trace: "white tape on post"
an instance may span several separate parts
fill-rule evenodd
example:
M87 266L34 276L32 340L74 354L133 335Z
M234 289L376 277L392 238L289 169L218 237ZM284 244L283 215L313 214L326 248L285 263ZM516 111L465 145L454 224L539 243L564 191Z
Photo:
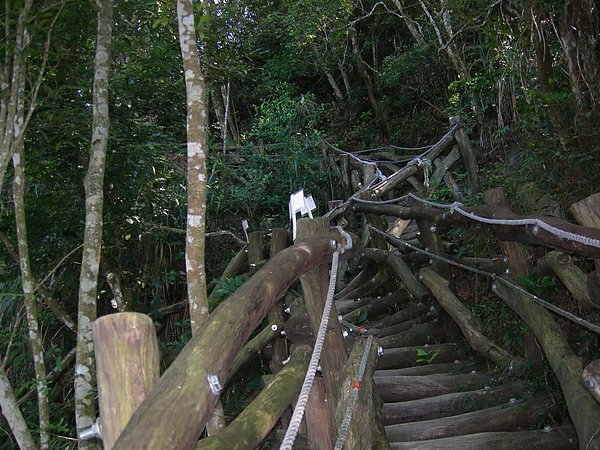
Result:
M241 221L242 228L246 238L246 242L249 242L248 232L249 226L247 219L245 219Z

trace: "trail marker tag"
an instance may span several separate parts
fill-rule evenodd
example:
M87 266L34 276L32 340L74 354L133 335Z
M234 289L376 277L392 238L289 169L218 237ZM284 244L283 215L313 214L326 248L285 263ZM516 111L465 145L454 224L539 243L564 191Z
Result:
M241 221L242 228L246 238L246 242L249 242L248 232L249 226L247 219L245 219Z
M290 218L292 222L293 232L293 239L296 239L296 227L297 220L296 215L299 211L302 216L308 215L311 218L313 218L312 211L316 210L316 205L312 196L305 197L303 189L300 190L290 195L289 208L289 212Z

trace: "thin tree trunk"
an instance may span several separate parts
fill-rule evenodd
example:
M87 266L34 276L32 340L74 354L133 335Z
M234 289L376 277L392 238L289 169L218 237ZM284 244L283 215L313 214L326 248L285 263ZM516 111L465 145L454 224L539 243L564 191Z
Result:
M177 11L180 45L185 75L187 106L187 179L188 207L186 237L186 275L192 334L196 334L209 315L205 266L205 227L206 205L206 160L208 156L207 129L208 116L205 81L199 58L194 20L193 0L177 0ZM226 425L222 406L220 400L216 405L207 427L210 434ZM226 119L227 111L224 111L223 136L227 137ZM219 92L214 92L216 98Z
M49 436L48 432L49 418L49 405L47 393L46 372L44 360L44 351L37 318L37 307L34 292L35 285L31 270L30 263L25 211L24 194L24 177L23 146L21 142L20 148L13 155L14 176L13 193L18 240L19 258L22 286L25 297L25 303L29 334L29 339L33 357L37 391L40 437L40 450L49 449ZM24 112L19 106L18 111Z
M412 19L406 12L406 8L401 0L393 0L394 3L411 34L416 41L419 46L427 46L424 38L423 33L419 26L417 22Z
M11 386L10 382L2 366L0 364L0 406L2 414L7 421L14 437L21 450L35 450L37 447L24 419Z
M188 208L186 236L186 273L192 330L196 330L208 318L208 310L204 256L205 248L206 176L206 160L208 151L206 130L207 114L205 97L206 93L204 78L198 55L194 18L193 4L191 0L177 0L177 7L180 44L184 68L187 97L187 153L188 161L187 178Z
M96 0L98 10L97 42L94 66L93 107L91 153L88 169L84 182L86 197L86 210L84 242L79 291L77 348L75 376L75 412L78 435L84 429L91 426L96 419L95 392L95 381L92 333L92 324L97 315L96 305L99 267L101 254L103 219L103 188L109 124L108 86L109 82L110 57L112 34L113 0ZM79 439L78 444L80 449L98 448L96 443Z
M29 19L29 14L34 0L26 0L22 7L17 20L13 56L11 61L7 57L7 66L10 64L12 68L9 73L7 68L7 78L10 78L10 82L3 80L9 85L1 90L8 90L8 100L6 104L6 115L2 117L3 121L2 128L4 132L2 138L2 146L0 150L0 180L4 180L4 176L15 149L14 142L14 134L22 135L21 128L24 122L15 120L18 100L20 80L23 75L25 61L23 49L25 48L25 27L26 23ZM10 16L5 17L6 25L6 32L7 42L10 35ZM10 1L6 5L8 12Z

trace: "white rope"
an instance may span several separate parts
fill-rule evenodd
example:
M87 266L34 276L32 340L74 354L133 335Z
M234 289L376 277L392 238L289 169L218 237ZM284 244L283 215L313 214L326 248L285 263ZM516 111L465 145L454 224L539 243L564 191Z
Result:
M456 202L450 205L433 202L423 199L411 193L410 197L422 203L432 206L457 212L464 216L476 221L483 223L495 225L521 226L526 225L530 225L534 226L533 233L537 233L536 226L560 238L580 243L591 247L600 248L600 240L566 231L551 225L537 218L515 219L496 219L483 217L467 211L463 210L460 203Z
M344 248L340 246L333 254L331 272L328 292L312 355L298 399L294 412L282 443L279 450L291 450L297 434L306 406L312 385L317 369L326 334L329 318L333 303L333 298L336 282L339 258L340 253L344 251Z
M355 379L353 383L352 390L349 396L344 417L339 430L337 439L333 450L342 450L343 446L345 442L358 396L366 368L371 346L373 341L373 336L369 336L367 340L358 371Z
M590 330L600 334L600 326L579 317L552 304L532 294L515 284L501 277L497 277L496 274L472 267L440 256L428 251L414 246L409 243L368 225L370 229L384 236L389 240L403 245L417 252L428 256L433 259L435 259L456 267L462 268L469 271L487 276L513 289L517 290L540 305L573 322ZM495 287L492 288L496 291Z

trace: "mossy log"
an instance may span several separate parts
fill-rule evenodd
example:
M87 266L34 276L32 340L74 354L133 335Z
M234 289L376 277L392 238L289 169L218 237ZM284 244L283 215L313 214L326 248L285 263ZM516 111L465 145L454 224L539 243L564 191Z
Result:
M485 364L480 360L475 361L465 360L456 360L452 362L440 363L434 363L416 366L402 368L384 369L376 370L375 376L379 377L392 376L417 376L435 374L449 374L464 373L481 370L485 368Z
M436 396L467 389L471 390L483 388L494 383L493 377L488 373L482 373L477 372L465 374L436 374L420 376L389 376L383 377L375 376L375 382L379 393L385 402L401 402Z
M430 306L420 302L419 303L408 305L398 312L374 322L370 323L369 328L374 329L383 329L406 321L420 316L430 311Z
M505 275L508 268L507 261L503 258L488 258L466 257L461 257L453 256L448 258L459 263L485 271L501 275Z
M283 328L283 322L278 320L270 323L253 338L239 351L234 360L229 371L229 379L233 378L236 373L249 362L251 358L258 354L268 343L281 336L281 332Z
M336 307L339 314L344 315L357 309L364 307L373 301L375 299L372 297L362 297L364 298L349 299L336 302Z
M582 361L571 349L567 341L567 337L546 309L535 303L528 297L519 291L511 288L498 281L494 284L493 289L523 320L537 338L545 354L548 361L559 381L567 406L570 417L577 432L580 449L600 448L600 433L598 433L598 425L600 421L600 407L579 382L583 367Z
M443 212L436 208L417 206L405 207L396 205L386 204L360 203L360 200L354 200L353 209L354 211L359 212L396 217L403 219L423 219L433 221Z
M442 161L440 161L441 157L435 160L434 163L435 170L434 171L430 178L429 185L427 188L427 196L429 197L437 188L441 182L444 176L448 171L461 157L459 149L457 145L454 145L449 153L444 157Z
M215 309L210 318L191 339L161 378L155 388L137 409L115 445L117 449L128 450L158 448L175 448L182 450L194 448L219 396L218 385L209 383L209 378L224 383L233 360L252 332L264 318L277 300L283 296L289 287L302 273L329 260L334 250L330 241L344 242L344 238L333 230L294 245L279 253L220 305Z
M372 274L374 275L364 283L355 289L347 293L345 296L335 298L343 301L344 300L372 295L376 291L389 280L391 274L386 270L382 270Z
M522 358L513 356L482 334L478 327L474 322L471 314L455 295L450 290L447 281L432 270L428 268L423 268L420 273L423 278L423 282L429 287L442 307L458 325L473 349L497 365L507 368L515 369L519 367L525 367L526 363Z
M570 256L560 251L551 251L539 260L535 268L536 272L541 273L547 273L550 271L558 277L572 295L576 301L578 306L583 310L589 310L595 308L600 308L600 304L593 303L587 288L586 274L574 264Z
M493 449L526 449L565 450L577 448L577 439L572 426L563 426L548 432L544 430L501 432L483 432L453 437L430 440L392 443L390 447L394 450L470 450Z
M366 317L370 320L374 320L407 303L410 301L410 297L406 294L400 293L394 293L383 296L379 296L373 299L371 302L348 313L343 315L343 319L352 322L359 320L366 313Z
M139 313L125 312L106 315L96 320L93 325L93 336L97 369L97 376L100 418L104 449L111 449L137 407L142 403L159 379L159 354L158 343L153 323L150 317Z
M338 391L339 402L335 411L335 417L336 429L338 430L348 411L348 402L353 390L358 389L358 396L355 403L350 424L344 446L348 450L356 450L369 449L373 447L374 432L377 425L375 423L376 417L373 406L373 375L377 353L377 343L374 339L370 348L366 350L367 339L358 337L355 341L349 357L341 370ZM365 351L367 351L366 364L362 380L357 380L357 375ZM360 388L355 385L356 381L360 381Z
M478 169L474 151L466 132L464 126L459 126L454 131L454 137L457 144L466 167L469 181L469 191L470 195L475 195L478 191ZM458 124L461 120L459 116L454 116L449 119L451 125Z
M556 414L558 409L553 400L546 395L541 396L515 404L507 403L503 405L487 408L458 415L436 419L407 423L386 426L386 432L391 442L404 441L415 441L442 438L482 432L507 431L518 430L529 428L534 428L550 414Z
M359 287L374 276L376 273L376 267L368 266L360 272L340 291L334 295L334 299L337 300L344 298L351 292Z
M391 175L384 181L382 181L375 185L370 191L372 198L377 198L393 189L399 184L418 172L420 170L415 159L410 164ZM453 130L443 136L428 152L427 156L430 160L434 160L436 158L453 144L455 141Z
M402 368L428 364L427 362L417 362L417 350L424 350L433 354L438 353L433 360L437 363L452 362L459 359L459 352L464 348L454 343L447 343L443 344L439 344L415 346L399 348L386 349L383 354L378 360L376 368L379 369Z
M600 258L600 248L576 241L562 238L538 226L528 225L495 225L494 233L503 241L510 241L540 245L562 250L570 253L574 252L584 256ZM550 217L540 216L521 216L516 214L509 208L501 206L481 206L463 209L483 218L509 220L524 219L538 219L553 227L568 233L576 234L591 239L600 240L600 229L577 225ZM438 216L436 223L441 227L446 227L452 224L471 223L472 220L457 212L452 214L448 212Z
M381 329L369 327L369 333L380 338L382 338L403 332L409 330L422 323L429 322L435 319L435 315L432 311L428 311L428 312L422 315L410 320L402 322L398 324L394 325Z
M230 260L228 264L219 278L223 280L229 278L239 275L248 271L248 247L247 245L241 248L236 255Z
M407 264L403 261L401 257L389 251L380 249L366 248L361 252L364 257L382 264L385 264L392 268L407 289L414 297L416 299L420 301L427 299L429 294L420 281L416 278Z
M402 423L415 422L451 416L497 405L501 403L507 403L514 398L521 398L523 394L523 382L514 382L486 389L470 390L472 391L450 393L437 396L408 401L384 404L382 413L384 424L388 425Z
M200 440L195 450L230 450L255 448L265 438L284 412L288 408L299 393L308 365L312 351L311 347L303 345L293 347L289 362L268 384L261 392L240 414L232 423L216 435Z
M389 335L380 339L380 344L384 349L437 343L446 342L456 336L456 332L451 325L439 320L435 320L431 322L416 325L410 329L395 334Z

